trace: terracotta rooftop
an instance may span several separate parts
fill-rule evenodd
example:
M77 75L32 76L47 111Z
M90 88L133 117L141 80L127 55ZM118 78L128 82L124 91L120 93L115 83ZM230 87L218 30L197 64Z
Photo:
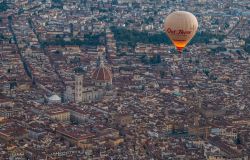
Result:
M102 66L98 67L93 73L92 78L93 79L97 81L105 81L109 82L112 81L112 74L108 67Z

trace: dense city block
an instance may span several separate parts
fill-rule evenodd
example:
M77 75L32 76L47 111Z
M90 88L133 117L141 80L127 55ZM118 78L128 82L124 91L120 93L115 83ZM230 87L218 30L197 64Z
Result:
M248 160L250 156L250 7L249 0L0 0L0 159L63 160L109 160L176 160L201 160L205 159L212 160ZM197 33L180 55L164 32L164 18L172 12L178 10L183 10L191 12L197 17L199 24Z

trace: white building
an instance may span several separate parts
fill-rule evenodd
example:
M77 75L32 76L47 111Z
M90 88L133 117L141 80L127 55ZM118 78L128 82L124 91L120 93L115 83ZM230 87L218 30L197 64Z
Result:
M57 95L52 95L52 96L48 98L48 103L51 104L57 103L61 103L61 98Z

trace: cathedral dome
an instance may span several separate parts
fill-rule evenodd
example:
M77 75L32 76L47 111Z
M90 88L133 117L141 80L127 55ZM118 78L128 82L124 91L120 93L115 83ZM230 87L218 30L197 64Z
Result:
M92 75L92 79L94 80L95 84L95 86L102 87L110 87L112 84L112 73L110 69L111 68L106 67L104 64L103 57L99 56L98 59L97 63L97 67L94 71Z
M95 70L93 73L92 78L93 80L101 82L112 82L112 74L109 68L103 65L102 65L96 69Z

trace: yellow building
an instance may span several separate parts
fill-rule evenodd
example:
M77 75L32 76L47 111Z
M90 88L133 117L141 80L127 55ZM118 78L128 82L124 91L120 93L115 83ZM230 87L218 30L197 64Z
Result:
M93 144L83 141L81 141L77 143L77 146L81 148L82 149L88 149L93 147Z
M116 146L124 142L124 139L122 138L119 138L115 139L111 139L110 142L112 146Z
M164 130L167 132L172 132L174 128L174 124L170 122L166 123L164 125Z
M5 118L6 117L2 117L1 115L0 120L0 122L3 122Z
M60 108L56 108L58 109L52 109L47 112L47 113L49 116L51 118L55 120L64 121L69 121L70 119L70 112Z

